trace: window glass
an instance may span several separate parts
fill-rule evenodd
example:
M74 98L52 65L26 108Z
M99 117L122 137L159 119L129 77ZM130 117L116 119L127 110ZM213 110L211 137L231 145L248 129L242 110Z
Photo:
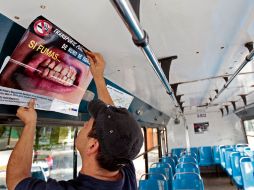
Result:
M246 120L248 121L244 121L244 125L247 138L248 143L250 148L253 150L254 150L254 120Z
M157 162L159 162L158 151L158 144L157 129L155 128L147 128L147 133L148 149L148 166L150 169L151 164Z
M135 167L136 173L137 183L139 179L140 179L141 175L145 173L145 162L144 155L140 156L137 157L139 158L136 158L133 162ZM143 144L143 145L138 155L140 155L144 153L145 152L144 143ZM144 137L144 132L142 127L142 133Z
M41 126L42 127L37 127L35 136L33 156L33 161L31 175L35 177L46 180L50 177L59 180L68 180L73 178L73 157L74 135L74 127L49 126L45 127ZM11 153L13 148L18 140L21 134L23 127L17 127L5 126L1 125L0 128L0 160L0 189L6 189L6 167Z
M13 127L2 125L0 125L0 150L4 150L9 149L14 147L20 136L23 128L19 127Z
M78 150L77 152L77 171L78 173L81 169L82 165L82 163L81 157ZM81 127L79 127L78 130L79 131L83 128Z
M245 131L246 131L246 135L250 135L254 136L254 120L247 120L249 121L244 121Z

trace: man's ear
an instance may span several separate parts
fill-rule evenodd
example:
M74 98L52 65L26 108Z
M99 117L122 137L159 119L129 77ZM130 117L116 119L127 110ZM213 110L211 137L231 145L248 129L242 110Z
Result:
M88 144L87 154L89 155L93 154L97 152L99 148L99 144L98 140L94 138L90 138Z

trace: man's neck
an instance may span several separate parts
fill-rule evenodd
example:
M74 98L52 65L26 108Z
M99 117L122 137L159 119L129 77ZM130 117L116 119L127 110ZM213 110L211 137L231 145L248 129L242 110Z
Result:
M122 179L122 174L119 170L117 171L109 171L99 167L97 163L95 161L87 160L82 163L82 167L80 171L81 174L84 174L95 178L98 179L106 181L114 181Z

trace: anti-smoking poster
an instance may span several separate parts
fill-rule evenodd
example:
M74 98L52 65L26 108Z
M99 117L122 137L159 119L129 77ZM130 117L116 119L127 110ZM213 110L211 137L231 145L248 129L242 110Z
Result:
M54 111L71 115L78 115L78 110L80 102L88 86L92 79L92 75L89 69L89 62L85 54L81 49L86 49L74 39L60 29L42 16L40 16L32 22L17 46L11 56L6 58L0 70L0 104L25 106L32 97L36 99L36 109Z

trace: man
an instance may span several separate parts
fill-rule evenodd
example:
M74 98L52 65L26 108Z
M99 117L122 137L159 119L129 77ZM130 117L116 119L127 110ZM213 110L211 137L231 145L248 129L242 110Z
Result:
M137 189L135 171L132 161L138 153L143 143L143 137L140 128L137 123L127 110L123 108L117 108L113 106L113 102L107 90L103 75L105 64L103 58L100 54L87 52L90 63L90 68L96 85L98 96L100 100L94 100L89 103L88 110L92 117L89 120L80 131L75 143L77 148L80 153L82 161L82 167L77 179L66 181L57 181L51 178L46 182L32 178L30 173L31 169L34 136L36 125L37 116L34 108L35 100L30 100L28 108L20 107L17 111L17 115L25 125L21 136L14 149L10 157L7 168L7 185L9 190L42 190L46 189L63 190L84 190L88 189L109 190L133 190Z

